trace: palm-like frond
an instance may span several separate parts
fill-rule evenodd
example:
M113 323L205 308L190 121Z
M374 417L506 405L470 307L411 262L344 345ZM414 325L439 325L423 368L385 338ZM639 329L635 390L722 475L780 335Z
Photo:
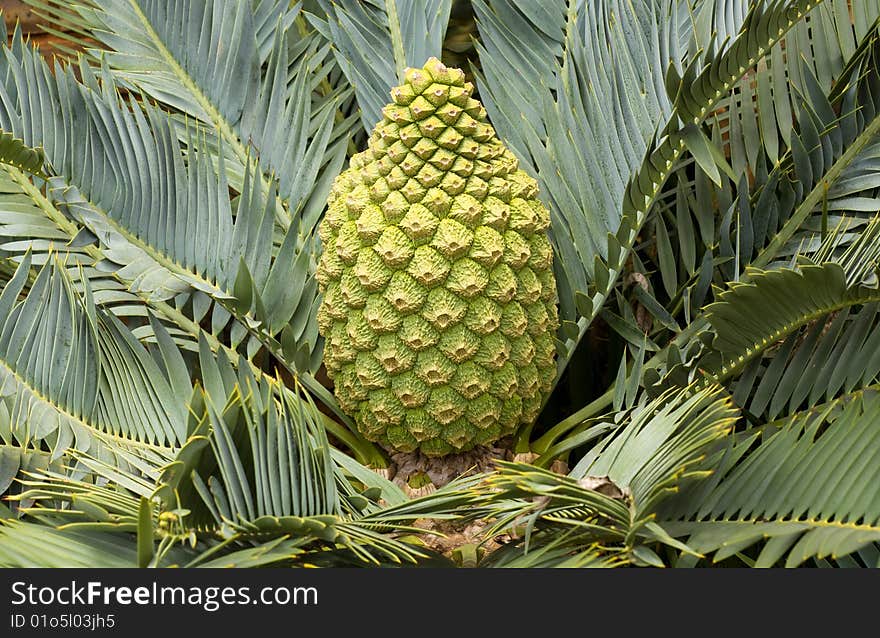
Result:
M187 495L183 500L191 511L193 524L199 527L209 524L219 527L226 526L243 531L283 524L283 517L334 516L342 512L329 446L316 407L303 396L277 394L266 383L248 388L236 388L224 405L215 405L210 396L199 402L204 413L199 417L199 424L175 463L164 472L161 481L163 494L173 490L176 496L166 496L166 506L173 508L173 501Z
M94 60L108 66L120 82L206 125L239 166L232 171L241 178L253 158L248 146L254 145L264 174L276 173L290 210L277 212L285 227L311 194L320 167L328 160L327 153L341 92L330 92L312 108L312 86L325 81L333 65L324 64L328 49L314 35L294 36L300 32L292 27L299 17L300 6L281 1L237 2L231 8L221 1L88 0L60 5L35 0L34 6L55 22L93 38L92 42L83 41ZM279 132L284 131L286 144L279 144ZM338 144L329 155L339 154ZM96 50L95 41L105 47Z
M783 338L798 328L835 311L880 300L880 292L876 288L848 287L844 271L837 263L829 262L820 266L806 265L797 270L783 269L772 271L748 271L749 283L735 283L719 297L717 302L707 306L706 313L715 335L712 348L723 355L719 375L729 376L773 342Z
M640 165L650 137L671 115L672 104L662 83L667 64L679 64L685 55L689 35L687 17L677 2L557 2L526 5L494 0L475 2L481 38L480 50L483 73L478 87L498 134L540 182L540 196L548 203L554 217L553 236L558 255L562 317L571 320L578 316L574 304L575 293L583 293L605 273L596 273L596 260L608 259L608 235L617 233L621 220L623 196L632 172Z
M375 503L385 493L383 481L376 475L373 487L362 491L334 461L315 405L300 395L285 395L250 376L245 392L236 382L223 408L216 407L209 392L200 391L192 407L189 439L169 462L141 466L137 474L74 452L74 458L88 467L102 482L79 481L59 472L29 472L21 477L22 491L13 498L29 505L21 509L28 522L14 521L0 529L6 547L26 550L36 528L32 521L51 527L51 539L59 548L70 548L73 557L83 553L82 545L92 544L95 552L107 551L111 545L127 547L117 555L125 566L146 565L232 566L243 562L252 565L276 563L299 564L315 561L343 564L416 562L429 556L422 548L395 539L392 532L409 530L406 524L422 514L428 517L456 507L473 496L450 485L450 494L441 508L442 493L433 497L433 506L421 509L417 502L380 514ZM42 558L17 559L13 550L0 555L0 562L9 565L55 566L60 559L53 551ZM137 548L148 547L147 558Z
M873 167L876 153L875 84L876 28L846 27L861 37L844 62L834 62L837 71L821 80L810 64L799 71L800 89L784 83L786 75L776 81L792 92L789 125L779 142L772 160L768 151L759 152L762 138L754 126L747 141L740 143L731 123L730 142L725 142L727 120L737 121L730 104L713 116L710 132L711 142L704 164L729 159L737 176L745 170L740 146L756 154L749 176L733 179L721 172L719 184L713 184L703 165L695 166L692 158L680 160L675 171L676 183L660 196L654 207L656 237L646 255L649 260L641 271L659 270L663 284L654 288L657 299L670 299L664 310L674 314L683 308L686 321L701 310L716 268L726 280L739 280L749 265L763 268L774 262L783 263L795 253L810 254L820 247L823 235L838 227L843 228L843 243L854 240L858 231L874 214L877 187ZM800 20L791 32L802 31L807 21L827 15L822 4Z
M872 0L854 3L845 2L822 2L787 33L783 42L776 43L761 64L756 65L730 97L729 113L719 113L720 130L729 130L731 165L738 176L748 169L756 173L759 152L762 147L771 165L777 163L788 146L797 115L806 99L809 103L816 99L816 91L826 95L840 78L864 37L874 28L874 23L880 15L880 3Z
M487 480L498 521L493 530L525 528L521 550L525 558L538 546L537 561L543 560L543 551L559 552L566 546L565 560L574 560L573 555L592 560L604 554L597 547L606 548L609 560L622 552L627 560L637 563L662 563L649 545L658 542L688 551L652 521L661 502L686 479L704 475L698 467L704 455L728 433L738 414L717 388L668 394L635 408L628 418L600 441L578 464L567 477L527 465L503 463L497 475L490 475ZM565 532L549 533L554 528Z
M420 68L432 55L439 59L453 0L368 0L364 2L338 3L320 0L319 5L323 11L323 16L309 15L309 20L333 43L337 61L356 92L364 129L368 134L381 119L381 109L389 100L389 90L403 80L403 72L406 67Z
M731 441L712 478L703 485L684 491L670 502L659 518L666 529L678 536L686 536L688 545L700 553L711 554L716 562L738 554L760 542L762 547L753 557L755 566L797 566L812 557L836 559L870 545L880 539L880 502L876 488L880 463L880 400L873 390L847 404L843 410L827 409L815 414L798 415L773 428ZM737 463L749 449L756 446L743 461Z
M123 568L136 566L136 547L124 539L112 534L97 532L63 532L41 524L11 519L0 520L0 565L7 567L38 567L55 568L70 567L93 568L97 567L112 568Z
M789 267L795 254L811 259L838 260L847 269L838 284L844 287L867 275L852 256L865 257L865 264L872 263L873 223L860 212L844 205L833 219L829 214L830 197L840 188L840 201L860 199L872 191L872 167L878 120L875 116L877 30L869 32L828 96L813 95L810 109L805 106L791 139L791 148L772 171L761 176L749 196L748 183L740 181L738 198L732 198L729 181L726 190L701 191L702 170L697 168L696 197L720 200L721 217L704 221L705 212L692 224L689 211L696 210L685 187L678 186L674 217L680 236L687 232L688 237L679 239L680 254L689 262L683 285L676 283L675 264L670 258L664 265L660 239L666 235L660 231L669 221L658 222L658 259L665 283L669 268L674 292L668 311L682 311L688 326L673 337L668 346L644 364L647 386L676 369L679 381L690 382L694 377L681 376L682 370L694 371L695 353L701 351L700 341L710 337L708 311L701 308L714 276L739 286L750 281L753 276L763 276L767 268ZM750 344L753 354L775 343L777 326L766 331ZM707 243L701 266L693 271L698 251L686 247L694 241ZM833 234L834 248L829 252L827 238ZM689 306L700 311L692 320ZM695 225L703 239L695 239ZM866 238L857 247L859 237Z
M695 371L698 360L703 366L700 341L713 336L707 330L712 322L730 339L744 338L734 358L729 351L724 365L737 361L724 375L738 374L747 362L802 325L846 307L871 302L875 295L875 221L857 220L863 213L843 205L835 227L829 228L828 204L831 196L840 194L839 201L861 199L875 188L873 165L878 132L877 103L877 32L872 30L865 38L842 80L827 97L814 96L811 110L804 109L788 155L759 184L750 204L743 193L738 202L732 202L725 218L729 224L732 213L738 217L737 228L721 238L718 255L727 262L719 271L734 283L727 295L752 308L753 315L724 318L726 305L709 305L672 341L667 351L658 354L644 366L649 372L648 384L654 383L658 376L681 375L684 370ZM772 282L789 281L806 294L792 306L777 304L777 297L789 291L770 292ZM837 261L840 265L820 264L825 274L808 265L799 274L790 269L793 254L801 259ZM799 285L811 277L824 280L817 288ZM754 277L764 280L759 288L748 288ZM763 297L765 303L757 313L752 302ZM718 341L718 350L730 350L731 342ZM707 288L714 265L708 261L709 279L701 279ZM717 361L708 366L717 372L723 366ZM818 296L828 293L824 306ZM767 267L785 270L767 273Z
M315 230L333 179L345 160L349 133L357 120L340 112L349 92L337 85L338 72L325 42L314 32L302 31L305 24L297 6L272 0L236 3L232 10L222 2L88 1L62 4L34 1L34 5L53 22L92 39L86 42L88 58L128 90L159 102L164 107L187 116L173 119L173 129L189 150L196 147L227 173L230 186L246 196L245 188L275 199L272 210L277 221L270 240L272 253L291 265L282 296L274 287L270 299L283 298L281 314L270 327L274 336L285 326L302 351L295 357L302 372L319 367L320 347L314 315L317 292L312 276L315 266ZM224 308L214 308L210 319L218 331L228 325L243 336ZM203 125L197 133L190 131L192 121Z
M112 79L105 74L99 82L86 66L81 69L86 84L79 84L70 69L60 70L53 76L37 55L19 45L6 51L7 72L0 108L0 125L29 139L32 145L43 143L51 166L48 197L18 177L19 184L50 219L32 238L19 227L14 228L19 242L5 246L20 253L31 239L47 249L46 240L62 240L55 249L88 253L87 274L105 280L108 271L131 292L171 323L185 346L193 349L202 332L199 325L208 315L214 335L230 326L230 345L251 357L260 349L268 350L283 366L296 373L329 407L338 409L331 396L307 372L320 364L320 351L313 309L317 290L314 279L309 277L311 252L302 248L299 228L290 227L276 255L262 247L272 244L274 191L265 189L260 179L245 172L241 194L231 203L222 158L218 171L199 128L189 131L185 158L172 120L158 109L132 101L126 105L117 97ZM35 106L44 102L62 103L65 107L49 114ZM213 334L209 340L215 350L224 348ZM91 141L84 147L75 142L83 134ZM128 311L133 304L117 304Z
M170 384L168 374L116 318L95 308L88 287L82 298L74 289L64 269L50 263L43 267L24 298L18 301L31 266L27 254L0 296L0 316L4 317L0 337L1 380L0 391L4 404L1 435L5 444L29 447L43 443L51 450L53 460L71 448L123 464L125 460L113 455L116 449L134 448L156 459L165 459L185 437L185 399Z
M794 332L771 351L770 356L756 358L744 368L742 375L731 387L734 399L756 422L762 417L772 421L813 408L823 402L845 401L865 388L876 384L880 373L880 361L877 356L880 334L877 324L877 304L871 303L857 310L846 309L813 322L802 330Z
M789 152L773 170L759 190L755 208L757 246L763 246L751 263L757 267L763 267L786 253L787 243L790 251L805 241L796 234L811 218L827 216L829 208L856 217L859 211L849 206L855 198L878 187L874 174L880 118L878 108L877 62L880 50L876 28L869 32L837 83L826 97L814 90L809 103L803 101L798 118L799 128L792 134Z
M731 44L709 49L704 56L690 56L695 44L711 39L690 29L696 23L688 23L686 7L674 2L663 3L661 10L653 3L581 5L559 6L550 11L492 10L493 3L477 3L485 49L482 94L487 95L487 107L503 138L538 178L555 219L553 239L560 259L557 271L561 294L561 316L579 325L563 322L562 337L571 340L559 362L562 371L592 319L598 314L632 254L631 249L654 204L662 198L664 184L674 173L679 159L689 152L703 166L714 168L718 160L700 127L737 80L799 21L812 5L806 1L760 2L751 6ZM553 79L550 83L531 82L522 67ZM581 151L574 140L596 140ZM583 180L588 174L595 182L588 187ZM608 15L616 7L613 21Z

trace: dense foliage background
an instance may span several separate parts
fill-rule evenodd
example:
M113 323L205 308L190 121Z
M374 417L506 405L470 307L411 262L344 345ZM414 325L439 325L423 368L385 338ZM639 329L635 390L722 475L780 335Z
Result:
M206 566L440 564L495 566L877 566L880 562L880 290L877 273L880 244L880 51L877 0L554 0L549 2L384 0L291 3L286 0L27 0L62 55L48 64L17 29L0 57L0 484L0 564L8 566ZM386 453L360 436L329 390L315 317L319 296L313 273L321 248L316 232L332 181L359 150L406 66L421 66L431 54L467 70L497 132L540 186L539 196L550 210L561 318L557 386L537 422L502 444L497 464L415 497L390 479L396 467Z

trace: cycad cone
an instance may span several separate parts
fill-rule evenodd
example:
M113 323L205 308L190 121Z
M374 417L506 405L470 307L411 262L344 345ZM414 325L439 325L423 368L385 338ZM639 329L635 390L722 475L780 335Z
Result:
M536 197L537 186L495 134L462 71L446 67L434 57L421 69L407 69L405 83L391 90L392 99L370 137L367 150L352 157L350 167L336 179L319 232L324 247L317 274L323 297L317 320L326 341L324 360L342 409L353 416L362 435L392 450L440 456L493 442L535 419L555 377L556 288L552 270L552 249L546 233L550 214Z

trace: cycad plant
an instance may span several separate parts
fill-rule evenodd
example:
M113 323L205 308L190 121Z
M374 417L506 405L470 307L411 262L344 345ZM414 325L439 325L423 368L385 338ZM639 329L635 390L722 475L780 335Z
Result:
M0 460L0 564L7 566L273 566L397 564L507 566L879 566L880 557L880 57L878 0L552 0L547 2L383 0L291 3L286 0L28 0L52 31L70 42L68 58L49 67L16 29L0 57Z

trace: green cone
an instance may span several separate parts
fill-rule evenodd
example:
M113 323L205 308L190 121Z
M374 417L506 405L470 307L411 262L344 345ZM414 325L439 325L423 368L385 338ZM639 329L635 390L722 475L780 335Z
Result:
M464 74L431 58L422 69L407 69L405 83L391 90L392 100L370 137L368 149L352 157L350 168L336 178L319 231L323 247L317 275L323 297L318 316L320 330L326 340L324 360L341 407L354 418L363 436L393 451L415 451L436 457L491 443L535 419L556 375L554 337L558 324L551 244L548 239L549 213L537 198L537 183L518 167L517 159L498 139Z

